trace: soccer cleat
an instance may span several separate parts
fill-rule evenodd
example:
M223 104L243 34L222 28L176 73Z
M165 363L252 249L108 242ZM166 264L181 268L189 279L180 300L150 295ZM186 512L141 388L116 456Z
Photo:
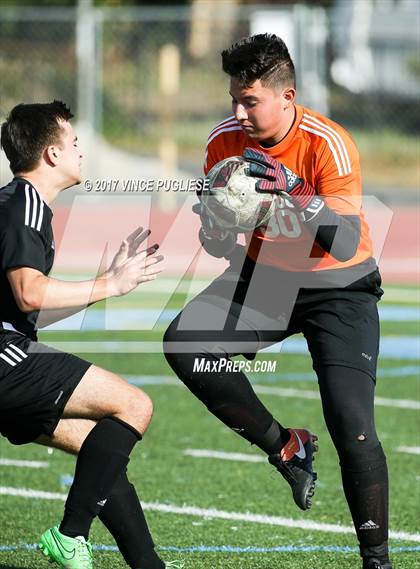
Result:
M45 556L49 558L50 562L54 562L58 564L60 568L67 569L93 569L92 550L92 545L81 536L73 538L63 535L56 526L47 530L41 537L39 547Z
M183 569L185 565L182 561L174 560L165 563L165 569Z
M392 564L388 561L384 562L383 560L382 563L379 559L375 558L363 558L363 569L392 569Z
M315 443L319 438L306 430L302 429L289 429L291 436L289 440L279 453L269 455L268 459L271 464L276 467L291 487L294 500L298 507L304 510L309 509L312 504L312 498L315 488L316 473L312 471L313 453L319 449Z

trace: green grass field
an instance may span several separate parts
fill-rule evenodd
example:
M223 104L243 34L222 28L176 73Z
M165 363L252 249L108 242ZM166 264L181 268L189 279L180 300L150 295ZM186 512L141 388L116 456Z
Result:
M310 394L317 389L316 381L310 379L311 363L308 356L299 354L262 354L259 358L278 359L277 375L257 374L251 380L259 386L290 389L282 394L261 394L261 398L284 424L297 427L308 427L319 435L320 450L315 464L320 479L311 511L302 512L294 505L288 485L267 463L198 457L185 454L187 448L262 456L259 452L221 424L178 382L162 383L172 373L160 353L116 353L103 351L99 353L82 355L99 365L129 376L155 376L143 387L155 402L155 415L148 434L135 450L129 468L130 477L139 490L154 537L165 559L183 558L187 569L350 569L360 567L354 534L332 530L326 524L352 525L341 486L337 459L323 421L319 399ZM420 447L419 396L419 360L389 359L382 356L377 391L380 403L376 410L377 428L388 458L390 474L390 524L392 532L406 532L405 539L391 539L395 569L414 569L420 567L420 456L396 451L399 446ZM59 496L49 499L41 494L25 497L12 495L10 488L64 494L69 490L63 481L73 474L74 458L36 445L13 447L4 438L0 442L0 458L47 462L45 468L29 468L0 465L1 506L0 511L0 569L47 568L48 564L33 548L43 530L61 519L63 503ZM41 339L47 343L57 341L82 343L86 341L160 341L162 326L151 332L44 332ZM393 287L383 305L402 306L418 313L418 296L413 289ZM384 321L382 329L384 336L419 336L418 321ZM95 567L103 569L121 569L126 566L117 551L103 550L95 553ZM90 535L95 545L114 546L113 540L99 522L95 521ZM159 296L151 294L143 297L143 306L159 307ZM312 528L294 527L290 520L315 523ZM175 308L183 302L183 294L172 297L170 308ZM404 400L403 407L395 407L395 400ZM131 306L128 297L123 299L125 308ZM253 515L245 519L246 512Z

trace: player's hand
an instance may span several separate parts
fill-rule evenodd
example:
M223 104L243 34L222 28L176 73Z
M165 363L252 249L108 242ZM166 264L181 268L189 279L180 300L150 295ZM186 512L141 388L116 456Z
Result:
M111 272L115 269L123 264L128 259L136 255L141 244L148 238L151 233L150 229L143 230L143 227L140 226L133 231L127 238L123 240L118 251L113 260L107 272ZM146 250L151 252L157 250L159 246L158 244L154 244Z
M120 296L126 294L138 286L140 283L154 280L163 269L161 263L163 259L163 255L157 255L157 251L159 247L157 243L141 251L138 251L139 247L149 236L151 232L149 229L143 231L143 227L139 227L122 242L118 251L105 275L110 281L111 287L115 296Z
M249 175L261 179L256 182L256 190L263 193L272 193L292 199L293 204L300 210L305 210L311 202L316 194L314 188L310 186L307 182L288 169L281 163L267 154L257 149L246 147L242 156L249 164Z
M210 215L206 211L201 202L192 206L192 211L200 216L202 226L199 232L199 239L207 253L217 258L221 258L224 257L228 259L236 247L237 235L233 232L219 227Z
M111 272L109 277L112 291L114 296L121 296L126 294L136 288L139 284L156 279L158 275L163 269L161 263L164 258L162 255L156 255L156 247L151 247L128 258Z
M192 212L200 216L202 228L201 229L201 234L207 239L211 239L224 241L229 237L232 231L223 228L218 225L216 220L212 216L209 211L205 206L202 200L203 193L205 192L205 183L203 182L196 191L199 202L192 206ZM201 180L206 180L205 178Z
M200 216L202 227L202 231L206 238L211 239L223 240L227 238L228 234L231 233L229 230L224 229L217 225L216 221L211 217L201 202L193 205L192 209L193 213L195 213Z

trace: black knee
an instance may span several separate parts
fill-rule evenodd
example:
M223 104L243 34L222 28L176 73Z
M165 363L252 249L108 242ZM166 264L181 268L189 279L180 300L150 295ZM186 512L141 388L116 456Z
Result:
M224 348L223 344L226 340L222 331L212 330L196 330L180 329L181 312L170 324L164 334L163 341L163 351L167 361L175 373L185 382L184 379L190 377L194 381L202 374L208 375L210 369L214 370L210 363L222 359L227 359L229 355Z
M373 471L382 468L386 465L386 458L382 447L377 438L375 443L364 445L364 440L358 440L356 444L346 445L338 451L340 461L341 469L350 473L360 473Z
M186 372L193 368L193 365L195 354L188 352L194 340L193 334L187 331L179 331L178 327L180 318L179 314L170 324L164 334L163 339L163 352L168 363L175 373L181 377Z
M178 327L179 315L169 326L165 332L163 339L163 352L168 363L174 372L178 377L194 394L198 395L198 391L204 387L211 378L211 374L201 372L196 370L196 362L199 362L208 355L194 351L188 351L194 341L190 334L184 331L179 332ZM207 357L211 360L211 354Z
M374 426L373 421L366 420L366 415L362 418L355 416L350 421L348 417L336 418L332 425L329 425L331 436L339 458L341 467L349 471L356 472L362 472L375 469L383 465L385 461L385 456Z
M177 324L179 317L176 317L170 324L166 330L163 337L163 352L166 359L171 368L175 371L174 367L176 364L177 360L176 356L177 354L175 350L175 344L177 341Z
M385 460L384 454L377 436L374 419L374 395L375 383L369 375L360 370L343 366L323 365L316 369L319 381L325 420L332 439L337 451L342 467L351 471L364 471L373 469L384 464Z

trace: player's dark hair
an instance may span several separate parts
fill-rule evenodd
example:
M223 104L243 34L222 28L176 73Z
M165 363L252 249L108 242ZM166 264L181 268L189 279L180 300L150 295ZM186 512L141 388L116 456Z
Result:
M63 102L55 100L51 103L35 104L20 104L14 107L1 127L1 134L0 143L10 163L10 168L13 173L28 172L34 169L38 164L45 148L51 145L58 145L63 130L58 121L59 119L69 121L73 116L70 110Z
M282 39L275 35L265 33L244 38L222 52L222 68L228 75L237 79L242 86L247 87L259 79L265 87L291 86L295 88L295 69L287 47Z

